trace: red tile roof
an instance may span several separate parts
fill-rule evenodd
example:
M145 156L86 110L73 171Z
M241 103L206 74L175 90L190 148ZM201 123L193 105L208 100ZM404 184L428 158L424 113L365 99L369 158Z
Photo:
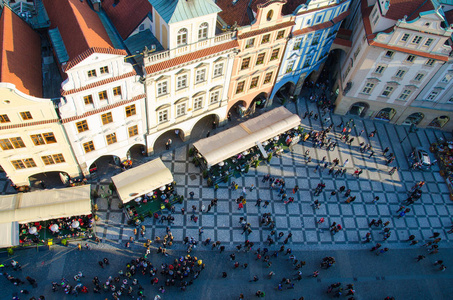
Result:
M390 19L397 20L404 18L406 15L408 21L412 20L418 17L421 12L427 11L434 10L434 7L431 0L389 0L390 4L389 9L386 14L385 17Z
M288 15L293 14L298 7L302 4L304 4L308 2L308 0L287 0L287 3L283 6L282 11L282 15Z
M176 66L182 64L198 59L205 57L231 49L239 46L237 40L232 41L215 46L205 49L194 52L161 62L146 67L146 73L147 75Z
M277 30L295 25L295 22L293 21L290 21L282 23L269 27L265 28L247 32L243 34L238 35L237 39L245 39L254 36Z
M117 55L127 55L127 51L122 49L106 48L102 48L94 47L87 49L87 50L71 60L64 67L64 71L66 71L70 69L81 62L88 57L94 53L110 54Z
M147 14L152 12L152 6L148 0L135 0L131 1L125 0L121 0L114 8L113 5L116 0L103 0L102 7L112 22L123 39L124 41L131 34L133 30L137 28L147 15Z
M48 14L51 24L50 29L58 27L70 60L76 58L77 56L91 48L114 48L100 19L96 12L91 9L86 1L74 0L42 0Z
M335 44L343 46L350 47L352 46L352 41L344 39L338 37L337 36L333 42Z
M452 10L445 12L445 16L446 20L448 23L449 24L453 24L453 10Z
M0 126L0 130L6 130L10 129L26 127L53 123L57 123L61 120L57 119L48 119L50 120L37 121L31 122L27 122L15 124Z
M43 93L42 83L41 52L41 41L39 35L29 27L29 25L14 13L5 5L0 18L0 64L0 81L14 84L18 90L26 94L37 97L42 97Z
M127 73L124 74L120 76L110 78L93 83L87 85L79 88L66 91L62 90L60 95L64 96L75 93L93 88L99 86L113 82L136 75L136 71L134 69L134 71Z
M146 97L145 93L140 95L134 96L132 99L124 100L118 102L98 109L90 111L78 116L69 117L69 118L62 119L62 123L66 123L81 119L93 115L110 110L110 109L128 104L135 101L145 98Z
M219 6L223 11L218 14L221 18L221 19L229 25L233 25L236 21L238 26L242 26L249 25L252 21L248 16L247 11L250 0L238 0L234 5L232 0L216 0L215 2L217 6Z

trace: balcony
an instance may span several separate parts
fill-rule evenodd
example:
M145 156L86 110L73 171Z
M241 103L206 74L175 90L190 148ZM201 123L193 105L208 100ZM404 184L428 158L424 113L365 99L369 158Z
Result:
M174 49L163 51L156 53L151 53L144 58L145 67L149 65L164 61L187 54L222 44L234 40L236 36L236 32L228 32L209 39L202 40L192 44L182 46Z

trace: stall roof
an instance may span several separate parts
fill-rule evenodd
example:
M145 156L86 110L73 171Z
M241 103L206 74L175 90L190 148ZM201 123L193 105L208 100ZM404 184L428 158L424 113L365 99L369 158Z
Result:
M255 118L249 120L239 125L212 136L198 141L193 145L206 160L208 167L215 165L220 162L252 147L258 143L269 139L292 128L300 125L301 120L299 116L290 112L283 106L265 113Z
M0 233L1 231L0 240L0 248L4 248L19 245L19 226L18 222L10 222L6 223L0 223Z
M160 187L173 182L173 178L169 169L165 166L160 158L154 160L121 173L111 178L115 185L120 198L124 204L139 196L150 192Z
M90 198L91 188L90 184L81 186L62 189L56 189L11 195L0 196L0 220L5 223L17 221L19 224L47 220L57 218L91 214L91 196Z

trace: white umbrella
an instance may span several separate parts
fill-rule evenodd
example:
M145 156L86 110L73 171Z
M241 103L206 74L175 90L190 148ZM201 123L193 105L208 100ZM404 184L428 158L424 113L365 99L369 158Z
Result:
M161 190L159 191L164 191L165 190L165 186L163 186L159 188Z
M37 232L37 228L36 227L32 227L29 229L29 233L32 234L38 233Z
M50 228L50 229L52 232L56 232L60 229L59 228L57 224L53 224Z
M141 201L142 199L142 197L139 197L135 199L135 203L136 201L137 203Z
M73 227L71 228L78 228L80 224L78 221L74 221L71 226Z
M277 136L273 138L275 139L273 140L278 141L279 139L279 137Z
M269 144L268 141L264 141L262 144L263 146L267 146Z
M224 162L223 161L219 163L219 166L224 166Z

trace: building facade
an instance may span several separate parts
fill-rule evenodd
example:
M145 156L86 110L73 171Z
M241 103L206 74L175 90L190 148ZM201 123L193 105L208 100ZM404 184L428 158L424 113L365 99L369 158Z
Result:
M369 5L367 1L361 1L361 11L350 24L354 28L353 41L353 47L348 55L342 63L341 75L338 79L337 85L339 90L335 113L342 114L351 114L398 124L414 124L421 127L442 127L433 125L436 118L444 119L453 112L453 106L449 107L448 98L440 111L431 105L426 105L426 100L432 102L438 99L439 92L426 89L427 85L442 88L432 82L438 73L449 60L452 30L446 19L444 10L435 1L389 1L379 0ZM443 121L443 128L449 130L453 129L453 125Z
M300 5L293 13L295 24L292 29L282 61L276 81L270 98L274 98L275 94L280 91L285 94L294 95L299 95L304 82L313 72L320 71L326 60L335 40L337 33L342 22L349 14L348 8L351 1L335 1L313 0Z

